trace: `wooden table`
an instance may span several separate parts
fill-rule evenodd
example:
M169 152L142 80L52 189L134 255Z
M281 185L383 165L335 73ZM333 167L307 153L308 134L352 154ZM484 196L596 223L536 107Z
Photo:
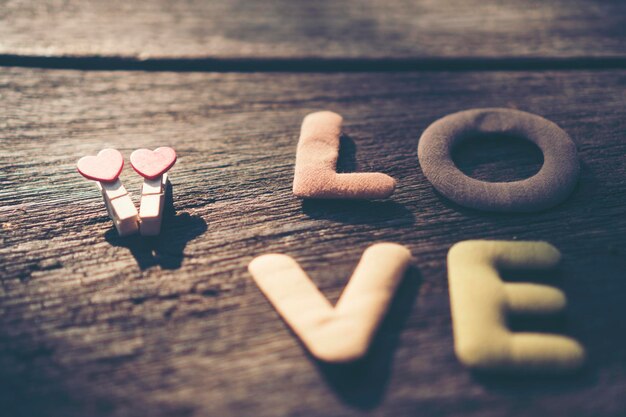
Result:
M626 3L619 1L401 1L166 1L0 1L0 416L71 416L625 416L626 409ZM580 340L589 352L588 366L580 374L562 378L473 376L457 362L453 352L445 260L448 248L455 242L471 238L550 240L565 256L554 282L570 299L567 317L538 323L512 323L517 329L533 326L568 334ZM536 214L489 214L459 207L437 194L423 175L415 155L419 136L432 121L453 111L490 106L518 108L545 116L565 129L577 144L583 167L579 187L562 206ZM273 251L292 255L334 303L364 249L378 240L407 244L416 258L364 363L330 367L311 358L253 283L245 267L254 256ZM153 240L117 237L96 188L75 171L78 158L114 146L127 156L137 147L174 146L180 157L170 176L173 186L161 236ZM346 117L340 162L341 170L382 171L398 179L398 188L389 202L301 201L291 194L295 148L302 116L319 109L332 109ZM541 154L523 141L506 145L492 139L466 146L456 159L465 172L484 180L514 180L534 174L542 163ZM127 166L120 177L137 201L141 179Z

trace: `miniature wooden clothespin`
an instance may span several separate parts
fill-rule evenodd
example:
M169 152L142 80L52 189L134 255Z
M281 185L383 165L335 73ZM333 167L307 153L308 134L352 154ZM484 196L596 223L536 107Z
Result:
M137 173L144 177L139 215L140 219L140 234L144 236L154 236L160 234L164 206L165 194L168 182L168 175L165 173L173 166L176 161L176 154L173 148L167 147L161 147L152 151L148 149L139 149L134 151L130 156L131 164Z
M133 234L137 232L139 228L139 218L137 210L128 193L118 178L122 170L124 162L122 154L118 151L114 149L105 149L99 152L97 156L87 156L80 159L77 164L77 168L80 174L86 178L95 181L102 194L108 213L114 224L120 236L125 236Z

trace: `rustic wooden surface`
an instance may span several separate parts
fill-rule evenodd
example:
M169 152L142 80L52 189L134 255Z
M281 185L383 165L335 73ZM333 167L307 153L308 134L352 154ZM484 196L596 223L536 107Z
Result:
M620 0L454 0L450 1L430 0L305 1L283 0L259 1L231 0L193 0L185 1L151 0L134 1L118 0L41 0L0 0L0 53L30 56L121 56L145 59L158 57L217 58L304 58L457 57L461 56L480 57L538 56L561 57L626 55L626 3Z
M1 68L0 95L3 108L0 118L0 408L2 416L351 416L366 415L383 416L622 416L626 407L626 311L625 294L626 192L626 70L559 72L430 72L395 74L253 74L102 72ZM534 324L574 336L588 348L590 362L584 372L567 378L472 376L453 356L445 261L448 248L457 241L471 238L544 239L558 246L565 257L554 283L568 294L570 305L565 319ZM437 195L421 173L416 155L418 137L431 122L452 111L483 106L513 107L541 114L562 126L578 145L583 168L579 187L563 205L542 213L524 215L488 214L458 207ZM346 367L324 365L309 357L254 284L245 267L255 255L275 250L295 257L329 298L335 301L365 247L380 240L406 244L418 260L404 282L366 362ZM180 157L171 174L173 189L162 235L155 240L117 238L95 186L75 172L75 160L106 147L117 147L127 157L134 148L173 145ZM301 202L290 193L296 142L302 116L317 109L333 109L346 117L340 169L385 171L400 181L392 200L380 202ZM504 146L493 138L465 147L455 157L466 172L486 180L510 180L533 174L541 165L541 154L523 141ZM137 200L141 179L127 166L120 178Z

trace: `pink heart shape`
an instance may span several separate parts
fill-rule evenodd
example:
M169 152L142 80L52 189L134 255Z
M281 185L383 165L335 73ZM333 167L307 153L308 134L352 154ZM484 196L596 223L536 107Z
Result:
M156 179L171 168L175 163L177 158L174 149L167 147L161 147L152 151L148 149L138 149L133 152L130 157L131 164L137 173L148 179Z
M122 154L115 149L104 149L99 152L97 156L86 156L81 158L77 163L77 168L80 174L91 180L103 182L112 182L116 181L123 168L124 162Z

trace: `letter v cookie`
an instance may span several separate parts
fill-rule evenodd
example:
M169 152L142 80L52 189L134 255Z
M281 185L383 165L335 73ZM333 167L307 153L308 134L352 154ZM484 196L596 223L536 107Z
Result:
M297 148L293 192L296 196L304 198L339 199L380 199L389 197L395 189L395 179L383 173L336 173L336 167L339 153L342 119L341 115L328 111L322 111L307 115L303 120L300 137Z
M560 261L561 256L558 250L546 242L517 242L474 240L456 243L448 253L448 275L455 348L458 359L469 368L484 371L543 372L564 372L576 370L582 366L585 356L583 347L576 341L568 337L553 334L522 332L511 332L507 326L507 314L527 314L541 315L555 313L564 309L566 303L564 294L553 287L529 283L504 283L499 274L499 269L543 269L554 268Z
M257 257L249 264L248 268L258 286L286 322L299 337L312 355L324 361L337 363L353 361L364 356L378 327L411 260L410 251L403 246L391 243L379 243L368 248L363 255L338 302L334 308L295 261L288 256L280 254L268 254Z

